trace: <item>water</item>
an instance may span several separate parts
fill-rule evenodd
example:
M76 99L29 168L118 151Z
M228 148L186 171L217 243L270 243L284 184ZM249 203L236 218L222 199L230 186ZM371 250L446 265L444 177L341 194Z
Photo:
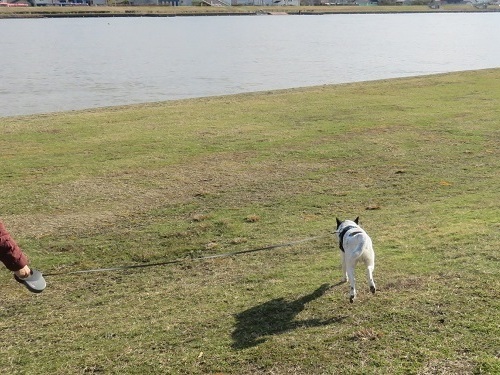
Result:
M362 81L496 67L500 67L500 14L465 13L461 14L408 14L293 16L178 17L156 18L109 18L0 20L0 117L147 102L297 87Z

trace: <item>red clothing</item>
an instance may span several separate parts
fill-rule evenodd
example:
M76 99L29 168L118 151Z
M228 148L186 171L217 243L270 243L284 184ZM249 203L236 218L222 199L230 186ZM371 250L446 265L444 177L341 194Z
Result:
M0 222L0 261L11 271L17 271L21 269L28 264L28 260L26 256L10 235L1 221Z

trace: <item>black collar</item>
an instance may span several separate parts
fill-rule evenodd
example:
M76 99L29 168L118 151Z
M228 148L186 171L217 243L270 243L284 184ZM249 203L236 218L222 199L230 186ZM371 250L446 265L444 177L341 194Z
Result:
M351 226L346 226L339 234L339 246L341 251L344 252L343 241L344 237L347 232L348 231L354 228L356 228L356 226L350 225Z

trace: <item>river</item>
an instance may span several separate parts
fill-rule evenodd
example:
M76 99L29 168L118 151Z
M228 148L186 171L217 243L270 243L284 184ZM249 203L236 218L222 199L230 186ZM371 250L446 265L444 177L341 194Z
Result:
M289 88L342 83L500 67L500 13L441 13L437 14L355 14L333 15L261 16L133 18L0 19L0 117L64 111L70 110Z

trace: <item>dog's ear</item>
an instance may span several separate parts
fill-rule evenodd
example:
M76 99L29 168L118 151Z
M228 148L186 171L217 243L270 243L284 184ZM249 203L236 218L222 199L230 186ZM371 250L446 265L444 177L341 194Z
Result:
M357 219L354 219L354 221L357 225L359 222L359 217L359 216L355 218Z
M342 222L337 218L336 219L337 225L337 229L339 227Z

